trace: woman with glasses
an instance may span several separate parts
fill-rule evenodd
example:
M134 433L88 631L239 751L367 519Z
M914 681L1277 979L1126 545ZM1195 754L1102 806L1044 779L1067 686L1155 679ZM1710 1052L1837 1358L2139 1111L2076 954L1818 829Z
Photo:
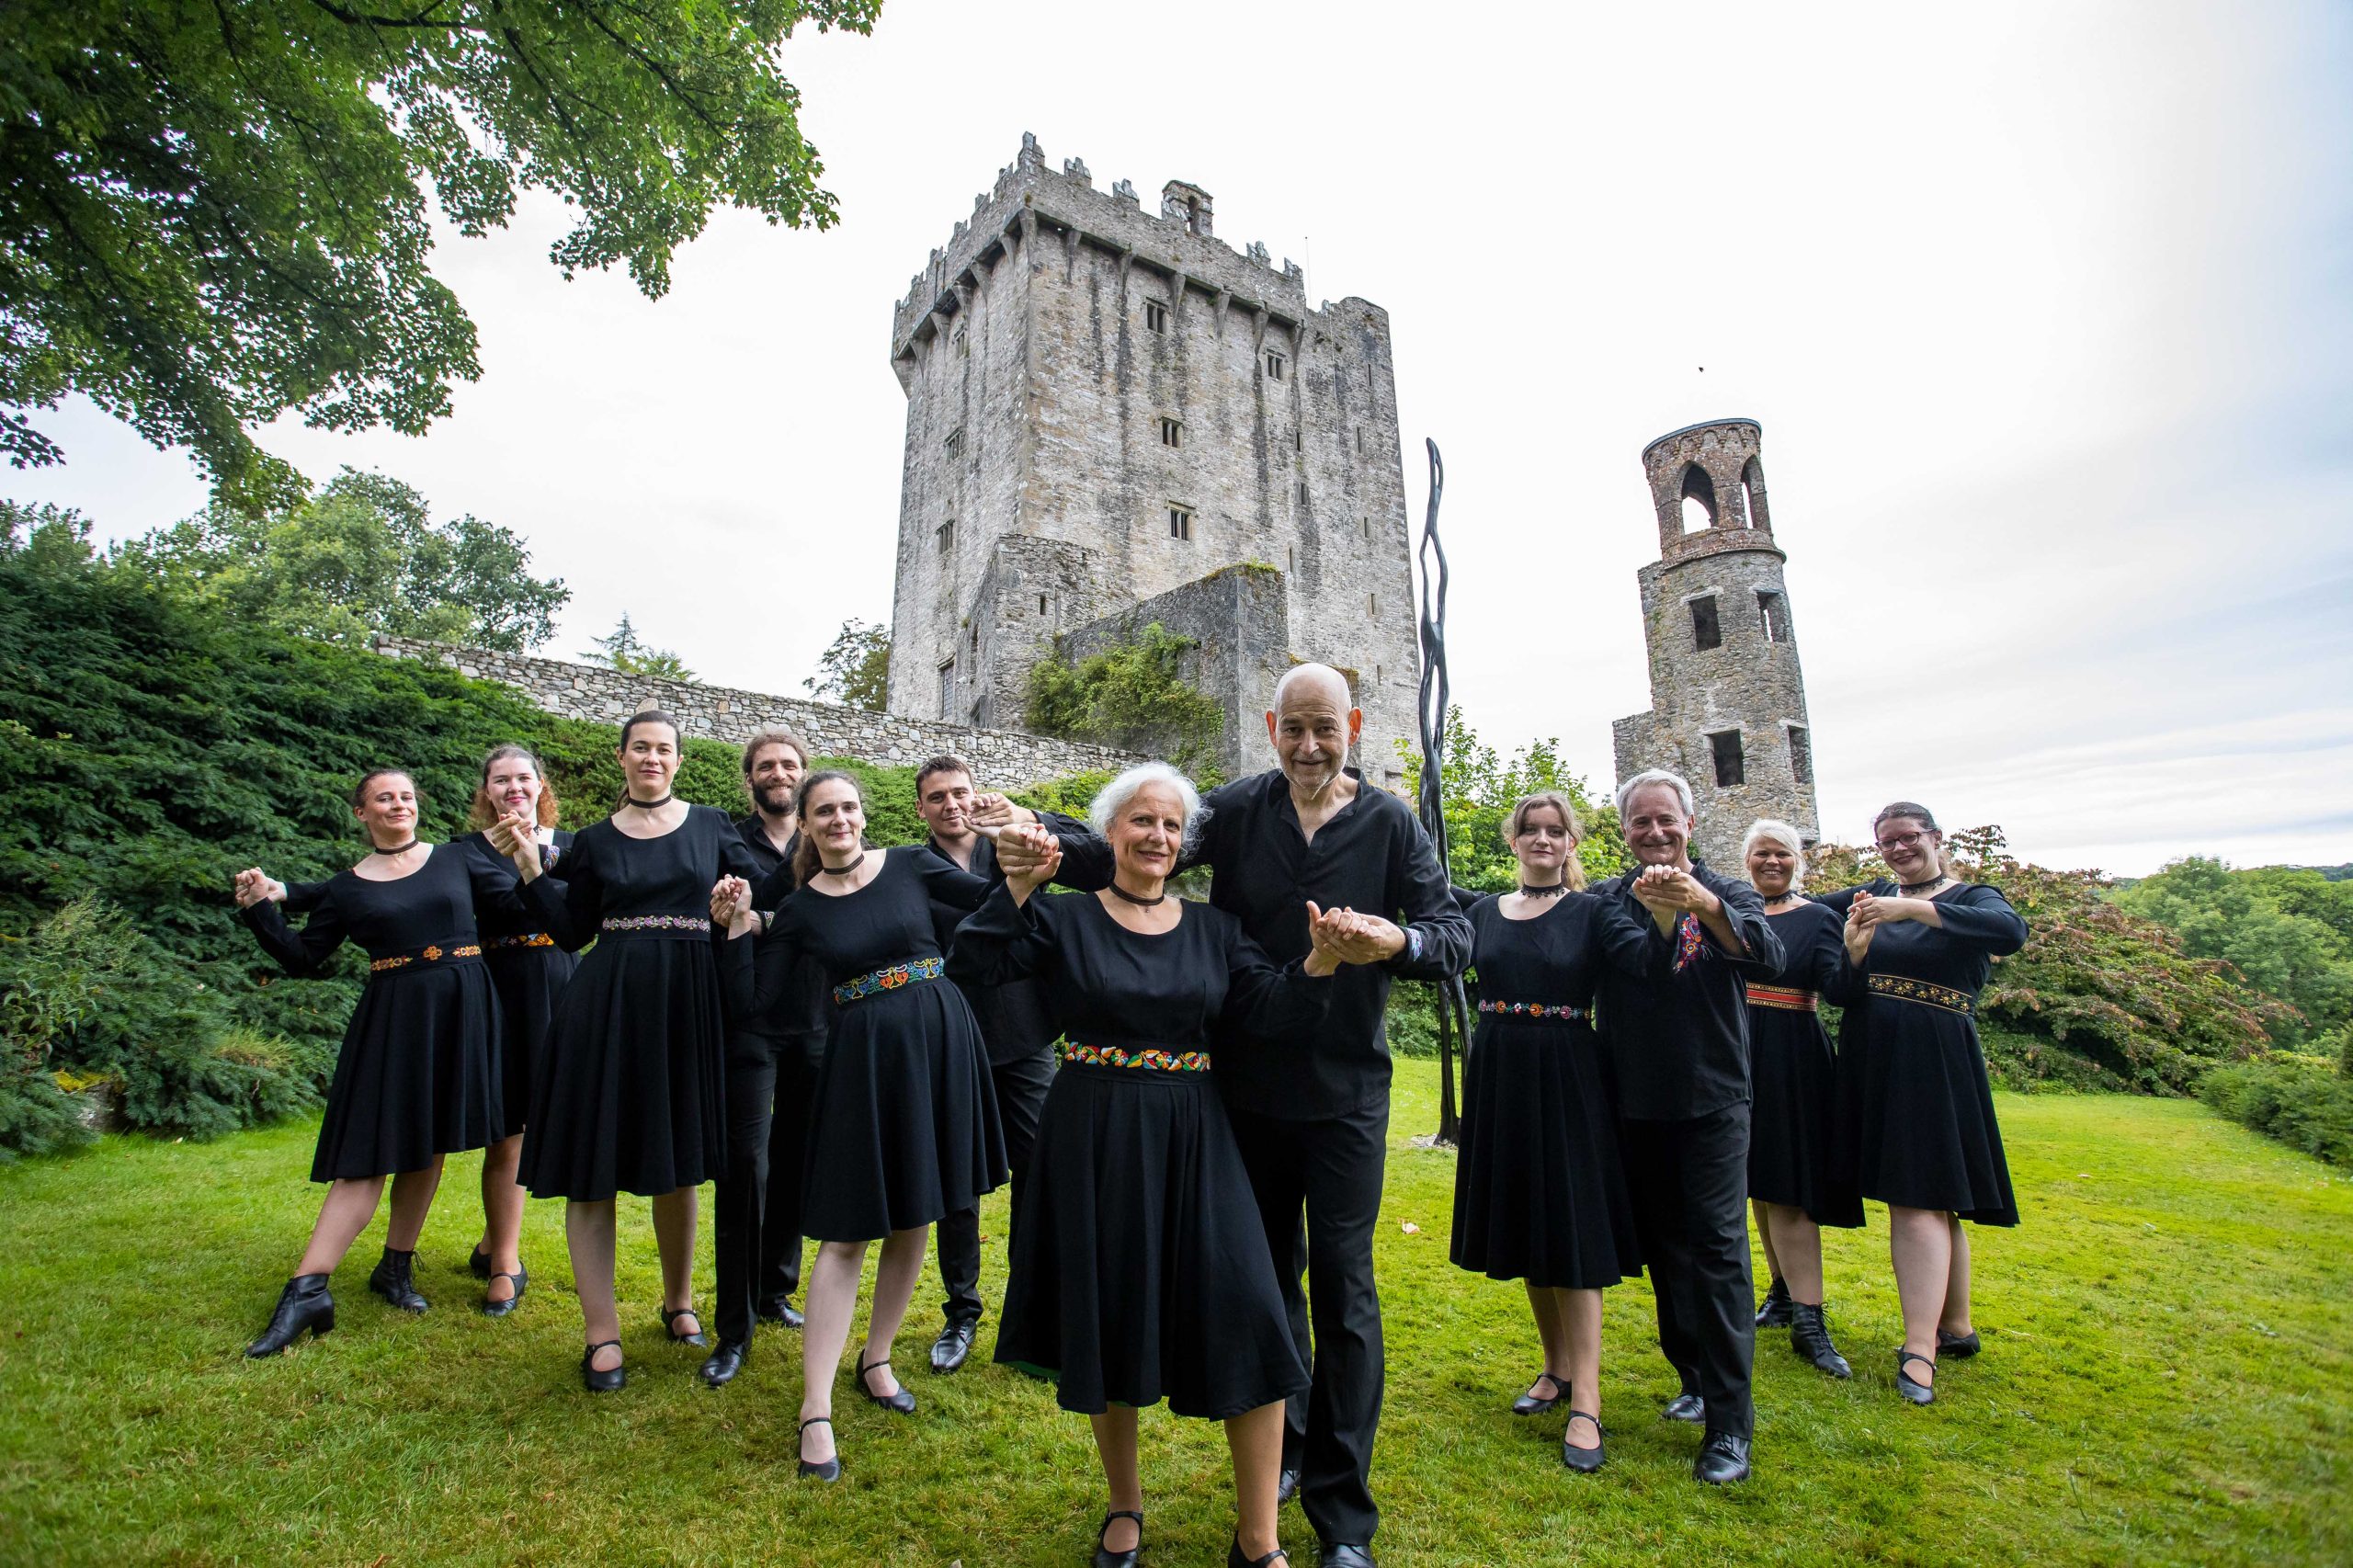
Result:
M1897 1352L1897 1391L1915 1405L1934 1401L1938 1358L1974 1356L1981 1346L1972 1323L1970 1244L1961 1221L2013 1227L2019 1221L1973 1016L1994 959L2018 951L2028 938L2028 927L1997 889L1953 878L1936 821L1925 806L1903 801L1882 809L1874 822L1875 839L1891 875L1824 902L1845 909L1840 989L1852 996L1842 1023L1838 1068L1840 1166L1865 1197L1889 1205L1892 1256L1904 1323L1904 1343Z

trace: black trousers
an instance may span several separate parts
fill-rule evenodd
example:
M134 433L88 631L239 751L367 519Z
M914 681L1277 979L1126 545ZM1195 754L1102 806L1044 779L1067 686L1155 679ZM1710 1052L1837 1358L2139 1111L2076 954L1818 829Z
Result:
M1011 1217L1018 1216L1022 1191L1046 1096L1051 1085L1055 1061L1050 1047L1042 1046L1035 1051L990 1067L1010 1170ZM979 1289L981 1261L978 1210L948 1213L938 1222L936 1243L937 1264L946 1292L942 1312L948 1324L978 1322L984 1310ZM1008 1251L1012 1221L1008 1219Z
M1368 1483L1386 1377L1381 1313L1373 1269L1372 1244L1384 1177L1388 1108L1383 1105L1319 1120L1288 1120L1228 1108L1290 1312L1291 1333L1313 1374L1310 1391L1287 1407L1283 1465L1301 1471L1301 1505L1319 1538L1326 1542L1370 1544L1380 1520Z
M1640 1243L1656 1298L1659 1344L1686 1392L1698 1392L1705 1402L1707 1429L1749 1438L1755 1423L1751 1390L1755 1329L1745 1208L1750 1107L1744 1102L1688 1121L1622 1120L1619 1133Z
M720 1338L741 1342L752 1337L756 1301L790 1296L797 1285L801 1258L801 1190L818 1070L824 1059L825 1038L821 1032L773 1036L744 1031L731 1036L726 1066L727 1165L716 1187L713 1231L717 1299L715 1323Z

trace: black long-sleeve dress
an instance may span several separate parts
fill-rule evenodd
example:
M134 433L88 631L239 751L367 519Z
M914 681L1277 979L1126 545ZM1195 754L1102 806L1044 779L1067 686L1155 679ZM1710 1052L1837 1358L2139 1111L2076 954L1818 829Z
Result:
M872 1241L972 1207L1007 1177L1007 1160L980 1030L963 994L942 980L947 963L934 915L935 903L969 911L981 903L991 884L917 846L882 850L883 866L861 889L840 895L804 886L780 902L767 935L733 941L735 975L756 1014L775 1006L790 992L800 958L815 957L832 985L833 1010L804 1170L802 1232L821 1241Z
M1146 935L1123 928L1092 893L1035 894L1020 906L1002 886L957 933L949 973L983 985L1034 975L1064 1041L1063 1062L1046 1098L1018 1220L995 1360L1054 1379L1062 1408L1089 1414L1167 1402L1176 1415L1222 1420L1306 1391L1310 1378L1290 1334L1287 1312L1253 1190L1211 1074L1211 1040L1234 1038L1221 1021L1255 1035L1316 1028L1330 1006L1334 986L1302 975L1301 960L1278 969L1224 910L1187 903L1173 931Z
M1836 1155L1837 1104L1836 1052L1819 1015L1821 1000L1846 1001L1840 983L1843 920L1837 910L1821 902L1807 902L1767 915L1783 949L1783 961L1770 977L1751 980L1746 987L1753 1090L1748 1172L1750 1198L1800 1209L1821 1225L1853 1228L1864 1223L1861 1201L1851 1182L1838 1178Z
M1596 986L1605 964L1641 973L1651 960L1651 944L1611 902L1589 892L1565 892L1538 915L1518 921L1505 916L1496 899L1457 892L1468 907L1478 985L1477 1019L1464 1069L1464 1100L1449 1256L1458 1267L1498 1279L1523 1279L1538 1287L1598 1290L1642 1272L1632 1210L1620 1153L1615 1104L1590 1013Z
M543 875L526 886L526 899L559 947L571 953L596 942L557 999L545 1039L543 1071L537 1074L518 1175L535 1196L603 1201L623 1191L654 1197L717 1176L726 1165L723 1082L726 1011L709 915L710 889L724 875L756 878L759 869L724 812L698 804L672 832L649 839L624 835L608 819L580 831L563 859L562 880Z
M428 1167L439 1155L485 1147L504 1136L499 1004L482 951L476 907L519 908L513 877L451 845L440 845L409 875L392 881L363 880L349 870L305 889L310 917L297 933L275 903L264 899L241 912L262 948L292 977L311 975L347 938L368 951L371 970L339 1051L313 1165L312 1180L363 1179Z
M1942 927L1911 920L1879 925L1862 964L1843 960L1839 987L1851 995L1842 1021L1838 1063L1839 1170L1864 1197L1901 1207L1949 1210L1977 1223L2014 1226L2019 1220L1973 1014L1994 958L2018 951L2028 937L2028 927L1999 891L1983 883L1965 883L1936 897ZM1882 880L1868 886L1875 896L1897 895L1895 883Z

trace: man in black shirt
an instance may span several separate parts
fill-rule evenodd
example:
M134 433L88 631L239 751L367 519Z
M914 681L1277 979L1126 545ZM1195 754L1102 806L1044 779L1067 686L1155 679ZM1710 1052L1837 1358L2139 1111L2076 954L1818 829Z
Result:
M1372 1267L1372 1236L1382 1188L1392 1066L1385 1041L1384 1007L1392 976L1433 980L1460 971L1468 960L1472 929L1450 898L1446 872L1410 809L1344 767L1362 724L1343 676L1324 665L1296 666L1279 686L1267 726L1281 767L1211 791L1200 842L1187 862L1212 868L1211 903L1237 915L1248 935L1279 963L1309 953L1308 902L1358 913L1361 937L1336 977L1325 1026L1313 1036L1249 1040L1216 1053L1215 1076L1231 1116L1291 1312L1293 1335L1312 1364L1312 1390L1288 1411L1283 1467L1324 1546L1323 1562L1340 1568L1369 1568L1379 1516L1368 1483L1384 1380L1381 1314ZM1110 881L1112 855L1099 835L1058 834L1064 853L1059 881L1091 892Z
M1054 1073L1051 1045L1055 1034L1034 980L1023 979L997 987L962 987L978 1023L987 1054L1011 1175L1010 1212L1017 1217L1039 1119ZM979 1285L981 1260L978 1210L974 1209L946 1214L937 1225L937 1258L946 1295L943 1329L930 1349L933 1370L951 1374L967 1361L983 1309ZM916 777L917 811L930 830L926 847L961 869L984 877L995 874L995 846L974 830L975 796L970 764L951 755L926 761ZM942 917L942 949L949 945L961 911Z
M760 1017L732 1020L725 1075L729 1164L716 1188L714 1229L718 1342L700 1372L712 1387L723 1385L739 1372L758 1316L798 1327L801 1316L791 1305L802 1257L801 1182L816 1079L824 1051L826 991L823 972L813 968L776 1009ZM742 765L756 810L737 821L736 829L765 874L787 864L797 840L794 797L807 767L806 744L790 731L771 725L754 733L745 744Z
M1641 978L1605 969L1597 991L1599 1022L1618 1098L1621 1145L1640 1243L1654 1291L1660 1346L1680 1379L1680 1392L1665 1412L1670 1419L1704 1422L1708 1433L1693 1467L1696 1479L1722 1484L1748 1475L1754 1417L1750 1389L1754 1338L1745 1205L1751 1093L1745 976L1770 976L1783 957L1757 895L1746 882L1721 877L1688 858L1694 807L1688 783L1670 772L1640 773L1620 787L1617 802L1624 835L1639 868L1596 889L1653 931L1654 960Z

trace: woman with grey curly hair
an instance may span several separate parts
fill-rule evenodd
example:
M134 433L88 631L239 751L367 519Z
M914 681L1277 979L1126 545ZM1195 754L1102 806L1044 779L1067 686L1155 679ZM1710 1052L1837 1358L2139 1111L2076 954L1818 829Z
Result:
M1357 917L1306 905L1314 944L1306 959L1277 967L1225 910L1170 898L1166 887L1203 816L1197 790L1177 770L1157 762L1128 769L1096 797L1089 820L1113 854L1113 881L1099 892L1040 893L1060 859L1054 836L1032 824L1005 828L1001 842L1019 842L1040 858L1034 869L1014 870L957 932L949 975L982 987L1035 975L1063 1038L1062 1063L1044 1104L1017 1221L995 1359L1055 1381L1059 1404L1091 1419L1110 1500L1092 1560L1100 1568L1135 1564L1142 1529L1136 1411L1165 1400L1176 1415L1224 1421L1234 1466L1238 1522L1228 1562L1260 1566L1283 1559L1275 1524L1285 1400L1308 1388L1248 1176L1211 1074L1212 1057L1239 1036L1313 1030L1323 1019L1338 960L1333 945Z

